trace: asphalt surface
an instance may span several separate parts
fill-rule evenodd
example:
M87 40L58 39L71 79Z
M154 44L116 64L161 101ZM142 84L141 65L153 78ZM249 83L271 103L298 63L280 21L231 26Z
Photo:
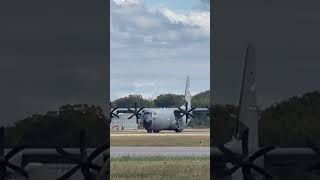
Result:
M111 147L111 157L133 156L209 156L210 154L210 148L208 147L135 147L117 146L115 147Z

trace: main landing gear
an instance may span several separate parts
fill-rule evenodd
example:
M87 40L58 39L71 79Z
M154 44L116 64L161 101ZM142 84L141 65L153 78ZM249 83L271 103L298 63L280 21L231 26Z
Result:
M177 133L181 133L183 131L179 129L175 129L176 134Z
M147 133L159 133L160 131L159 130L155 130L147 129Z

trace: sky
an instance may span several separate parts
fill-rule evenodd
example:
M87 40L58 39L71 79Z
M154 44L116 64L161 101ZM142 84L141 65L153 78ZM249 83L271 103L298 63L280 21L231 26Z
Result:
M203 0L111 0L110 3L110 68L110 95L111 101L132 94L139 94L146 98L156 98L159 94L170 93L183 94L187 75L191 77L191 93L194 94L210 89L210 18L209 1Z

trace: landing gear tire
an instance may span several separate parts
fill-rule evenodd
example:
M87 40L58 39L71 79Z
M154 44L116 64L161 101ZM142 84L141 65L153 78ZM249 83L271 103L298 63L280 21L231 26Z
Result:
M176 129L175 132L177 133L181 133L181 130L180 129Z
M147 130L147 133L159 133L161 131L159 130Z

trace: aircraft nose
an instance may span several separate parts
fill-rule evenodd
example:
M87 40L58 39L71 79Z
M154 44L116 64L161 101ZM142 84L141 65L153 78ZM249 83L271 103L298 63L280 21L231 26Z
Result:
M144 128L148 129L152 124L152 119L146 118L144 119L143 120L143 124Z

